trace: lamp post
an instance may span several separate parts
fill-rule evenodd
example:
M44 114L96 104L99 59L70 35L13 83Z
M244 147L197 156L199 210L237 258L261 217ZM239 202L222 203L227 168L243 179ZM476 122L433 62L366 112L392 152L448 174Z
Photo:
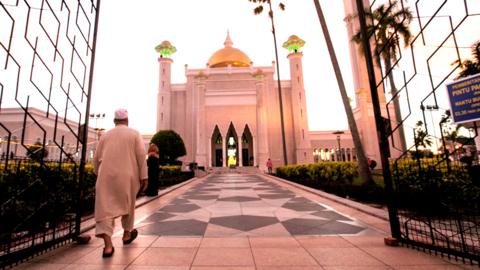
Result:
M92 113L88 116L92 119L95 119L95 129L97 129L98 120L100 119L104 119L105 117L105 113Z
M342 161L345 161L344 157L342 153L341 146L341 134L344 134L344 131L336 130L338 131L333 132L332 134L338 135L336 137L337 139L339 152L338 152L340 156ZM337 160L339 160L338 158Z
M4 142L3 137L0 136L0 149L1 159L5 158L4 157L4 155L3 142Z
M13 136L14 148L14 157L18 156L17 155L18 140L16 135Z
M439 153L438 152L438 142L436 132L435 123L433 117L432 111L438 111L439 108L438 105L428 105L427 104L426 109L430 111L431 119L432 123L432 127L434 136L435 144L435 154Z
M96 138L98 142L100 136L100 132L104 130L103 128L99 128L97 127L98 121L105 118L105 113L92 113L88 116L92 119L95 119L95 125L94 129L96 132L97 138Z
M96 147L100 138L100 136L101 132L105 130L104 128L99 128L97 127L98 121L105 118L105 113L93 113L89 114L89 116L91 119L95 119L95 125L94 129L96 134L96 141L95 143L90 150L90 158L93 158L93 155L96 150ZM87 133L88 135L88 132Z

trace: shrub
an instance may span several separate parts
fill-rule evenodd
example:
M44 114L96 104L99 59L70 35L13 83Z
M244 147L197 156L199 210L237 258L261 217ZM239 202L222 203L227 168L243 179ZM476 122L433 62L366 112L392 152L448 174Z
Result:
M465 167L451 164L449 172L445 163L428 162L427 160L418 161L414 160L402 160L392 165L392 176L398 196L399 207L406 208L416 211L426 211L433 212L437 215L447 214L462 209L468 209L473 210L479 208L480 194L480 188L474 184L473 180L469 172Z
M186 155L186 151L184 143L181 137L175 131L171 130L163 130L158 132L152 137L151 142L155 144L159 149L159 159L160 165L180 165L176 158Z
M49 155L48 150L44 148L42 144L38 142L33 145L29 146L27 149L27 156L31 159L38 162L44 159Z

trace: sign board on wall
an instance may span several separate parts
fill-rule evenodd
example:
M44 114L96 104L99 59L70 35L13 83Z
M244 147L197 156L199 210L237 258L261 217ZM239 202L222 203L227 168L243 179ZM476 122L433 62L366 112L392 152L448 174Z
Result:
M480 120L480 74L476 74L448 84L446 85L447 89L447 92L450 104L452 118L455 123L465 123Z

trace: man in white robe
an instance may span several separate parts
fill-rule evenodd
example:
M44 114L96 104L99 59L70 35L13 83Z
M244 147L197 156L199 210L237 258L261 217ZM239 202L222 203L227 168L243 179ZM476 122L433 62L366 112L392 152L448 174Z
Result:
M111 238L114 226L114 218L121 217L122 226L124 230L123 241L124 244L129 244L135 239L138 233L133 227L136 196L141 187L145 190L148 177L147 172L146 155L142 138L139 132L133 129L128 127L128 112L124 109L120 109L115 112L114 122L116 126L101 137L96 150L94 158L94 171L97 176L96 187L95 212L96 230L96 236L104 239L105 245L102 256L109 257L113 255L114 250Z

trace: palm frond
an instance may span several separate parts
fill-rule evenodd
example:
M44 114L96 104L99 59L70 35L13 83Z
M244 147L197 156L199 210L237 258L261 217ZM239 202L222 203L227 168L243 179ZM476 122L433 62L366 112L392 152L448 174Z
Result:
M472 54L474 58L476 63L478 64L476 65L480 65L480 40L475 43L474 44L472 47Z
M259 6L257 6L254 10L254 14L257 15L262 13L263 11L263 6L261 5Z

